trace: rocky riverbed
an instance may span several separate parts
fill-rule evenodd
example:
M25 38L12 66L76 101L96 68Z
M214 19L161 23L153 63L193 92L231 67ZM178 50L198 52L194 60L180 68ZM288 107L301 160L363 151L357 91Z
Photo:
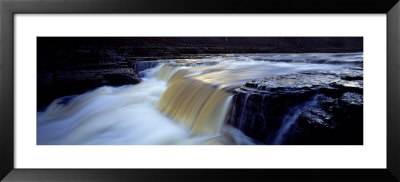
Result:
M338 71L320 71L306 72L276 77L267 77L262 80L255 80L247 83L241 87L234 90L233 107L228 122L245 133L247 135L262 143L271 144L362 144L363 124L363 76L361 67L356 67Z
M157 140L151 140L151 144L172 144L165 141L164 125L179 130L178 134L171 131L169 137L175 138L172 143L199 143L197 139L206 140L200 143L241 144L274 144L303 145L323 144L358 145L363 144L363 37L190 37L77 38L40 37L38 41L37 62L37 97L39 138L58 144L67 141L76 144L121 142L125 144L146 143L143 138L156 136ZM143 134L138 137L133 130ZM54 136L59 136L58 140L53 142ZM79 108L70 112L70 107Z
M134 121L141 126L142 119L150 121L153 115L158 115L162 121L172 120L190 132L195 138L199 137L204 139L204 135L213 139L201 141L206 144L256 144L279 145L363 145L363 66L361 53L308 53L292 54L274 53L267 54L194 55L181 59L161 59L151 60L133 59L116 61L95 65L88 64L80 69L72 64L67 68L38 74L39 95L49 100L38 100L45 105L57 98L69 95L77 95L56 100L40 115L41 125L46 119L56 120L57 116L69 116L68 109L69 105L85 108L86 116L69 122L77 123L87 121L97 126L91 116L97 116L98 109L105 109L91 104L98 102L111 103L102 113L111 119L100 119L108 130L114 134L121 132L108 128L120 122L110 122L115 118L123 119L127 125ZM125 113L122 118L117 113L126 109L113 107L114 103L124 108L126 104L132 106L132 111ZM93 141L82 138L71 143L82 141L97 142L97 132L93 131ZM152 115L140 114L141 108ZM83 114L77 110L70 117ZM57 143L62 140L53 141L50 137L45 140ZM158 103L158 107L148 105L148 103ZM134 138L134 143L141 142L140 138ZM130 98L120 100L116 97L126 97ZM163 137L159 136L161 141L151 141L155 143L161 142ZM130 117L132 112L136 112L135 117ZM40 135L43 140L48 135ZM124 86L119 88L107 86ZM93 129L87 127L88 132ZM135 120L140 115L141 119ZM112 142L113 138L106 141ZM130 129L137 131L135 127Z

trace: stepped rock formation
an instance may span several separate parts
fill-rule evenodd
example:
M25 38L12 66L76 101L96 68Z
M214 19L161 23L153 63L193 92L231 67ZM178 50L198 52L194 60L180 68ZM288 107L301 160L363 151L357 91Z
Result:
M362 51L362 37L242 37L107 37L38 37L37 42L38 49L37 51L38 59L37 64L38 108L48 105L53 100L59 97L74 94L79 94L103 85L112 85L135 84L141 80L136 76L142 70L156 66L157 60L176 59L201 58L208 57L212 54L241 53L297 52L345 52ZM119 77L124 78L117 83L115 79L110 79L100 80L108 75L119 75L114 77ZM135 73L125 68L134 68ZM60 80L60 74L62 75L63 79ZM62 89L68 86L71 88ZM152 63L142 63L148 61Z
M307 72L296 74L269 78L249 82L239 88L234 90L233 107L228 123L243 131L247 135L263 143L270 144L362 144L363 106L363 85L362 68L356 69L348 69L341 71L325 71Z

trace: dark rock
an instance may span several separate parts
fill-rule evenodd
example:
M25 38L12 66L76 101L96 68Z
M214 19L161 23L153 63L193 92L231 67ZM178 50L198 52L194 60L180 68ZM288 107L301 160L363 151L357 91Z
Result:
M361 94L357 93L349 92L345 92L340 99L340 102L348 106L353 107L361 107L363 104L363 96Z
M157 66L162 62L159 61L133 61L135 62L131 62L131 66L139 75L140 73L140 72L145 70L148 69L153 68ZM141 74L140 76L142 76Z
M308 72L283 76L266 78L262 80L255 80L248 82L240 88L234 90L233 107L227 122L242 131L247 135L265 144L362 144L362 127L363 89L362 70L356 69L354 70L346 69L341 71L324 71ZM286 130L282 134L282 129L289 121L293 121ZM283 139L276 140L283 137Z
M107 69L101 69L79 70L71 70L57 71L53 73L42 74L38 74L38 108L48 105L52 101L57 98L64 96L77 94L81 94L85 92L105 85L114 86L118 86L130 84L138 84L141 80L134 70L131 68L111 68Z
M245 85L245 87L250 88L257 88L260 84L260 82L257 82L253 81L251 82L247 82Z
M333 124L329 122L331 121L333 116L325 111L322 108L312 107L302 113L300 117L305 121L307 122L307 125L314 127L333 128L334 128L334 125L331 125Z
M363 50L363 41L362 37L275 37L89 37L42 37L38 39L38 45L39 51L53 49L66 50L80 48L82 54L88 53L95 49L104 49L106 48L114 50L110 54L134 57L159 56L164 57L168 55L208 53L236 53L289 52L351 52Z

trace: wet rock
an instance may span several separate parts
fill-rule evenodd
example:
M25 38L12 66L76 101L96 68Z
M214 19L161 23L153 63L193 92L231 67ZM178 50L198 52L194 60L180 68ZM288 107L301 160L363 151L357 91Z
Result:
M147 69L153 68L160 64L160 61L133 61L135 62L131 62L131 67L138 73Z
M245 87L250 88L257 88L261 83L262 82L257 82L253 81L251 82L247 82L245 85Z
M302 120L308 122L305 124L314 127L333 128L335 127L331 120L332 120L333 116L333 115L328 113L321 108L313 107L302 113L300 117Z
M350 92L346 92L341 96L340 101L341 102L346 105L349 106L361 107L363 104L363 96L361 94L357 93Z
M228 123L244 132L247 135L260 142L268 144L362 144L362 138L363 118L362 114L363 102L363 87L362 70L358 69L346 69L341 71L327 71L307 72L296 74L261 79L248 82L241 87L234 90L233 107L228 119ZM279 133L286 124L288 118L294 120L293 124L289 124L287 131L284 133ZM277 140L279 135L285 139ZM275 143L279 141L282 143Z

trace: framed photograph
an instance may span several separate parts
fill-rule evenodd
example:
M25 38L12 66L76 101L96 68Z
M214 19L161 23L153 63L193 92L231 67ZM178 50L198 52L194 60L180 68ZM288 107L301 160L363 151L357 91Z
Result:
M238 2L218 1L187 1L173 0L167 3L158 0L142 1L62 1L0 1L1 40L0 155L0 179L7 181L132 181L136 180L147 181L161 180L182 181L226 180L321 181L363 180L368 181L400 181L398 94L399 90L399 4L396 0L383 3L371 1L329 1L325 2L259 1Z

